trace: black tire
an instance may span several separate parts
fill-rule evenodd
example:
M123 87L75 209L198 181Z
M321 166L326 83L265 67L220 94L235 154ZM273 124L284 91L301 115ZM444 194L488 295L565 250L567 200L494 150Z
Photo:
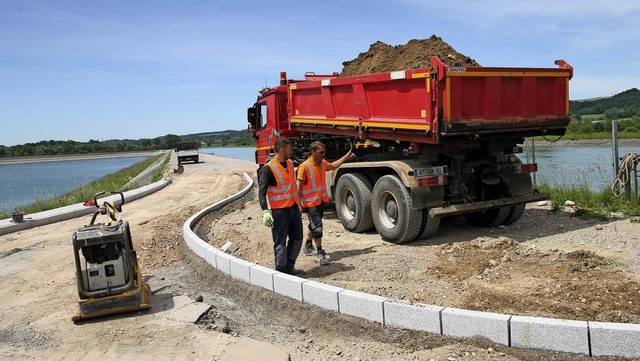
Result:
M440 217L434 218L429 215L429 210L430 209L426 208L422 210L422 221L420 230L418 234L417 239L424 240L432 237L436 234L440 224L441 219Z
M345 229L351 232L364 232L373 228L373 223L371 211L371 193L372 187L370 181L363 175L359 173L349 173L340 177L336 185L335 207L338 216Z
M503 224L506 225L510 225L514 223L521 217L524 212L526 204L517 204L519 205L512 206L510 210L510 214L509 215Z
M501 207L473 213L468 213L464 215L466 219L469 224L478 227L493 227L498 226L504 223L507 219L511 211L511 207Z
M411 199L409 193L404 185L398 177L391 175L387 175L380 178L376 183L373 189L372 198L372 211L373 221L377 231L385 241L396 243L402 243L414 240L420 231L422 218L422 212L413 209Z

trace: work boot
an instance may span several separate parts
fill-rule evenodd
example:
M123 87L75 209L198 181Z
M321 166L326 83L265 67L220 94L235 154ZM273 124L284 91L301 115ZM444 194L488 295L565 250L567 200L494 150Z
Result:
M304 273L306 272L300 269L293 268L289 268L285 273L289 274L290 275L298 276L306 274Z
M303 247L303 254L309 256L316 255L316 251L311 242L306 242Z
M326 252L322 249L321 249L317 251L316 261L315 259L315 261L321 265L328 265L330 262L329 258L326 254Z

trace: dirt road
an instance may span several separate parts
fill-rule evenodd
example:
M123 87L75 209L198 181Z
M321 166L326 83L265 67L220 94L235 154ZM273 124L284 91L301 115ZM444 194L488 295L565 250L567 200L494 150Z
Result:
M483 340L464 340L391 328L322 310L234 280L215 271L185 248L181 232L183 222L197 211L245 187L241 171L255 175L255 164L203 154L204 164L185 164L185 173L175 177L171 185L157 193L124 206L124 218L130 221L133 239L145 277L155 295L185 295L213 306L212 310L195 325L169 319L159 310L115 316L73 324L69 318L77 310L74 264L70 241L73 231L89 222L84 217L0 237L0 359L46 359L163 360L167 359L226 360L230 349L247 344L249 339L266 342L291 355L291 360L487 360L590 359L583 356L535 350L512 349ZM333 284L387 296L443 305L449 300L456 304L484 290L476 284L482 279L500 279L500 274L511 274L518 269L506 267L522 258L554 266L575 258L583 260L574 277L582 283L582 272L591 273L584 281L600 276L599 270L610 270L629 277L627 287L637 286L637 258L638 225L623 220L603 224L604 232L595 230L596 224L531 208L520 222L503 229L473 229L455 222L445 223L436 240L400 246L385 244L373 233L362 235L345 233L329 211L326 245L334 263L321 269L310 257L300 256L299 267L308 271L307 277ZM202 238L208 236L216 247L230 239L240 246L237 256L272 267L271 238L266 227L262 226L254 190L243 203L203 220ZM532 289L552 293L560 282L541 288L545 281L525 279ZM481 254L485 250L487 266L480 273L478 264L466 262ZM637 308L620 308L620 319L631 319L640 313ZM512 285L526 276L521 272L503 290L499 296L508 296ZM618 302L637 307L640 301L626 294Z

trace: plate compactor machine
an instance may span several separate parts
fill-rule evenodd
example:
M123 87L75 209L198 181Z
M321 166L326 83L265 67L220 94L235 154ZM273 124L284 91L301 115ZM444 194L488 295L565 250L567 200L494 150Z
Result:
M100 206L97 197L106 192L100 192L93 196L93 201L97 209L94 213L89 224L75 231L72 238L75 258L77 287L79 296L79 312L71 318L75 321L150 308L150 288L148 284L143 283L141 273L131 238L129 223L120 219L120 214L124 200L123 192L110 192L114 194L120 194L121 203L104 201ZM95 223L98 214L106 216L106 223Z

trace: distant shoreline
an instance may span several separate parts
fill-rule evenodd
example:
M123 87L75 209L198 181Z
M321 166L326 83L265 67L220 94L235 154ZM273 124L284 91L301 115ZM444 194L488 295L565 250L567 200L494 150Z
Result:
M612 139L590 139L568 140L561 139L557 141L544 141L536 140L534 145L547 146L612 146ZM640 146L640 139L618 139L618 146Z
M164 151L162 150L156 150L154 151L124 152L106 153L98 153L76 154L62 155L42 156L18 157L0 158L0 165L9 164L20 164L44 162L69 161L72 160L86 160L91 159L112 158L131 157L140 156L154 156Z

